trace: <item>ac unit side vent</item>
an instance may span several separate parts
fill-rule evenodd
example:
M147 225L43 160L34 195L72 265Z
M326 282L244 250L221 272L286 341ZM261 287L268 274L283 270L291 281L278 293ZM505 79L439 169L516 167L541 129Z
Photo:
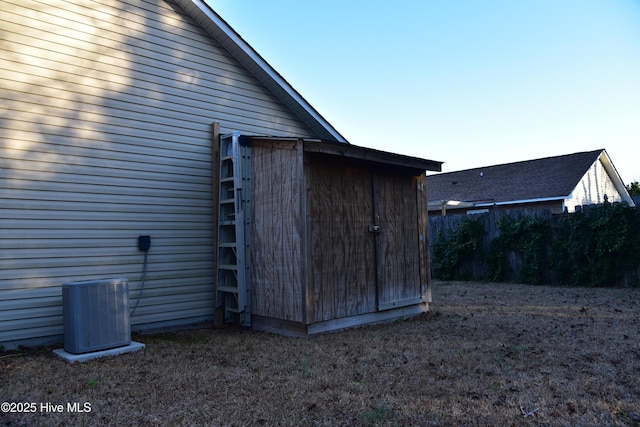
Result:
M70 353L77 354L103 350L129 345L131 341L128 296L128 280L124 278L74 282L64 283L62 287L64 336L64 350Z

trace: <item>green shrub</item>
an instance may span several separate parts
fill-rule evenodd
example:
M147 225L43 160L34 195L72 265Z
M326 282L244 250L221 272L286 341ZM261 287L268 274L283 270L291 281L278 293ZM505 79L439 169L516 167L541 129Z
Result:
M520 282L534 284L544 283L548 281L548 252L551 230L547 220L533 216L524 216L519 219L515 219L510 216L503 216L499 224L500 235L492 240L487 259L487 278L491 281L502 281L512 278ZM509 253L515 253L520 262L515 271L508 259Z
M522 283L591 286L617 286L625 283L634 286L640 286L640 278L633 275L640 265L640 208L631 208L624 204L605 204L588 208L585 212L566 214L548 218L529 215L520 217L502 216L499 225L499 234L489 242L487 254L483 249L483 241L490 239L485 230L485 219L490 220L491 216L473 218L463 217L455 229L450 231L448 237L440 231L433 245L432 277L443 280L468 280L517 281Z
M468 217L463 217L457 227L450 233L449 238L445 238L442 232L440 232L436 241L433 246L433 273L434 277L442 280L457 280L455 279L467 280L472 279L471 265L476 251L481 250L483 239L485 235L485 231L483 223L478 220L473 220Z
M613 286L619 284L628 272L640 265L640 210L621 204L605 204L590 209L584 212L563 216L558 222L552 248L552 268L557 277L557 281L564 284L586 286Z

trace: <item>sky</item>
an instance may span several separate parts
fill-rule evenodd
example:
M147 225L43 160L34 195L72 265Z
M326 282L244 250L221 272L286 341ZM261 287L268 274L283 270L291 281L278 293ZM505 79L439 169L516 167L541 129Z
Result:
M352 144L442 162L444 172L605 148L625 184L640 180L640 0L268 0L207 0L210 6Z

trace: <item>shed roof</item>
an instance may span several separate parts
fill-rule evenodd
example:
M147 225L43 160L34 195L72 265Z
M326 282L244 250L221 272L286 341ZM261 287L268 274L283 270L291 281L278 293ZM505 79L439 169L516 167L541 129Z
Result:
M288 143L293 147L298 140L303 142L304 151L313 155L324 157L336 162L345 162L355 165L364 165L380 171L407 173L415 176L422 174L426 171L440 171L442 162L413 157L354 145L314 139L302 139L287 137L255 136L246 135L247 140L250 145L258 144L269 146L275 146Z
M430 201L453 200L465 202L473 202L477 205L482 202L491 203L518 202L545 200L560 200L568 197L591 166L603 155L604 165L614 181L621 181L604 149L598 150L490 166L434 175L428 177L429 186L428 197Z
M365 147L352 145L347 146L333 142L324 141L319 143L305 144L304 149L307 152L330 156L336 159L343 159L359 163L366 163L379 168L383 168L387 170L404 171L416 175L422 174L426 171L440 171L442 162L430 160L377 150Z
M295 114L320 138L337 142L347 143L346 139L327 121L271 66L225 21L209 6L202 0L173 0L179 5L216 40Z

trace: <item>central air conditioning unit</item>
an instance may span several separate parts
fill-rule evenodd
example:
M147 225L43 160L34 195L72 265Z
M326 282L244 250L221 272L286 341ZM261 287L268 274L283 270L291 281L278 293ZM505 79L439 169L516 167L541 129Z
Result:
M64 335L64 350L69 353L77 354L110 349L129 345L131 341L128 296L128 279L124 278L63 283L62 288Z

